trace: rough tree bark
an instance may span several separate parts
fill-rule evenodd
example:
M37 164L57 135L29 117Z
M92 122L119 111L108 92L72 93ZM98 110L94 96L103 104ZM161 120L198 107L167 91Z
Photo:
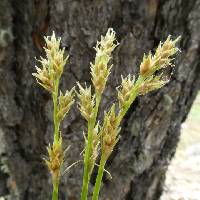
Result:
M120 45L115 52L113 60L114 64L102 105L103 110L107 108L114 99L115 87L120 83L120 74L137 73L139 64L144 53L153 48L170 34L174 36L182 35L180 46L182 52L178 58L172 80L167 86L160 90L137 99L126 116L122 124L121 139L107 166L113 177L111 181L105 175L101 195L102 199L119 200L152 200L159 199L164 181L167 167L175 152L177 143L179 139L181 123L185 120L199 87L200 77L200 62L199 58L200 42L200 0L194 0L72 0L0 0L0 140L0 195L11 200L39 200L50 199L51 191L50 177L42 161L42 155L46 155L46 146L52 139L53 131L51 114L52 104L49 94L37 86L31 74L34 70L34 57L42 54L43 35L50 33L54 30L63 39L63 43L70 55L70 64L66 66L62 83L62 89L70 89L77 81L90 83L89 64L94 58L94 50L92 49L100 35L105 33L108 27L113 27L116 32ZM82 158L79 154L83 147L82 131L85 125L75 105L63 125L64 142L66 146L70 144L72 146L67 158L67 164ZM82 165L79 165L68 174L63 177L60 192L60 199L79 200L80 188L82 181Z

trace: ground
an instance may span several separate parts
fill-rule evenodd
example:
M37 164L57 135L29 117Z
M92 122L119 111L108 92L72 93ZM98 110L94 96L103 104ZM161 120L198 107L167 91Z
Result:
M200 200L200 131L200 93L196 99L188 117L186 121L182 126L182 132L180 140L176 154L168 170L167 175L165 186L165 191L160 200Z

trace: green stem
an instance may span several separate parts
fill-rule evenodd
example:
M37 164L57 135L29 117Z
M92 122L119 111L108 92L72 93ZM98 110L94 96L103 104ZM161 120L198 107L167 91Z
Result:
M119 113L117 123L117 127L119 126L121 121L128 110L133 102L136 98L138 95L138 89L140 85L141 85L146 78L146 77L139 76L138 80L136 82L134 87L132 88L131 95L130 99L125 108ZM98 200L99 196L100 189L103 175L104 169L106 162L107 158L106 160L103 155L102 155L99 168L98 170L98 174L96 180L93 192L92 200Z
M54 112L54 143L57 143L59 140L59 122L57 117L58 109L58 92L59 80L56 80L55 82L55 86L53 96Z
M53 116L54 120L54 144L58 143L59 141L59 122L57 117L58 109L58 90L59 84L59 80L58 78L55 82L55 85L53 94L53 98L54 112ZM59 184L59 180L54 180L53 183L53 187L52 200L58 200L58 194Z
M88 122L88 141L87 143L85 152L84 157L84 170L83 183L81 196L81 200L87 200L88 189L89 179L89 163L91 151L92 143L92 132L93 128L92 130L91 122Z
M88 188L89 183L90 179L90 160L92 148L92 132L96 123L96 120L99 106L101 98L102 97L98 96L96 98L96 104L94 110L94 116L92 120L88 121L88 138L85 151L84 158L84 170L83 183L81 195L81 200L87 200Z
M58 200L58 192L59 184L57 181L54 185L53 183L53 189L52 200Z
M98 200L100 189L103 175L105 164L106 163L105 159L101 158L100 165L98 170L98 174L96 180L93 193L92 200Z

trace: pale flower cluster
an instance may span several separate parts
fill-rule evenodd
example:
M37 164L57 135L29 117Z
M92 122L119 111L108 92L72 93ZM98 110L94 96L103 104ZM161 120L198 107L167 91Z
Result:
M84 169L83 184L81 196L81 200L86 200L88 195L88 187L91 175L95 165L97 157L100 156L100 163L93 193L92 200L97 200L99 195L100 186L105 169L105 165L115 146L119 140L120 124L124 116L138 95L139 96L162 87L169 81L164 79L163 72L167 66L173 67L172 63L173 57L179 49L175 46L180 37L174 40L169 36L164 43L160 43L156 50L154 55L150 52L144 56L140 66L140 72L137 78L133 75L129 75L125 77L121 76L121 82L120 86L116 88L117 92L117 104L113 104L108 112L104 111L104 117L102 122L97 122L98 112L102 96L112 67L111 63L112 54L114 50L119 44L116 39L116 35L113 29L109 28L105 36L101 36L101 40L97 42L95 49L96 53L95 59L90 68L94 90L89 86L82 87L80 83L77 83L79 89L76 92L78 99L78 107L82 116L84 117L88 124L87 135L84 134L85 140L85 146L83 151L84 159ZM58 187L61 174L61 169L64 161L65 153L62 146L62 136L59 127L61 122L69 111L74 101L75 87L63 94L61 91L58 97L59 85L59 81L68 58L65 54L64 49L60 48L61 38L56 39L54 31L51 37L45 37L46 45L45 49L46 57L39 60L42 68L36 67L37 73L33 73L38 83L52 94L54 109L54 140L53 145L47 148L49 157L45 161L52 175L54 189L53 193L56 197L58 194Z

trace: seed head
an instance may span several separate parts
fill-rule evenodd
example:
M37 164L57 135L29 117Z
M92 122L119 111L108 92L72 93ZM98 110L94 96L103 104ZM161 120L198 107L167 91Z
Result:
M171 36L168 36L167 40L162 44L161 41L157 48L154 56L152 56L151 52L147 55L149 56L144 55L143 60L140 66L140 75L143 76L148 76L149 74L151 75L156 71L166 67L173 64L170 62L174 59L172 58L179 49L175 46L178 40L179 42L180 38L180 37L174 40L171 39Z
M57 182L60 178L61 174L61 170L64 160L64 151L62 149L62 138L61 135L58 143L54 143L51 147L50 144L47 148L48 153L49 157L48 159L44 159L46 164L47 165L52 176L53 182L53 183Z
M97 44L95 48L96 52L96 55L94 64L91 63L91 68L92 82L95 88L96 93L99 95L101 95L105 87L108 77L110 73L111 65L109 65L109 61L111 60L111 54L112 52L118 44L116 41L115 34L115 32L110 27L107 32L105 37L101 36L101 39Z
M52 68L55 74L55 79L59 78L61 75L63 71L64 66L66 63L68 59L68 55L66 58L64 55L65 48L60 49L61 39L59 36L56 40L55 33L53 32L52 36L49 36L45 37L46 47L44 48L46 53L47 58L49 61L51 65L48 67Z
M51 76L49 72L47 66L46 68L46 64L45 63L42 67L44 68L41 69L36 66L35 65L37 72L38 73L32 73L33 76L37 78L36 79L39 85L40 85L46 89L47 90L51 92L52 92L54 88L53 87L53 81L51 80ZM45 62L48 60L43 59L43 62Z
M60 90L60 95L58 99L59 101L58 108L58 112L57 116L60 122L61 121L62 121L67 113L68 113L71 107L74 102L74 89L76 88L73 88L69 91L67 90L64 96L63 94Z
M146 55L143 56L143 60L140 66L140 75L141 75L143 76L148 74L151 70L154 65L154 63L152 59L152 55L150 51L147 57Z
M173 40L172 41L170 34L167 39L162 45L161 41L160 43L156 50L154 58L153 57L155 67L159 69L156 70L162 69L160 68L165 68L167 66L171 65L172 57L179 49L175 46L178 41L180 40L180 35L177 39Z
M92 96L91 91L91 86L87 88L88 87L84 88L78 83L77 82L79 89L79 93L77 93L79 100L80 100L78 104L79 104L79 109L81 113L81 114L88 122L91 118L92 120L93 113L93 109L95 105L95 96Z
M108 113L105 113L104 117L104 121L103 125L101 129L102 147L102 154L106 160L109 157L112 152L114 147L119 139L118 134L119 131L117 125L117 117L115 113L115 106L113 103L113 105Z
M37 73L33 73L33 76L35 76L39 84L49 91L52 92L53 92L55 80L59 79L61 75L63 72L64 65L65 65L68 59L68 55L66 58L64 55L64 49L60 49L60 46L61 38L56 39L54 31L52 35L53 36L49 36L45 37L46 47L44 47L46 53L46 57L48 58L43 58L41 57L39 61L42 67L40 68L39 68L36 66Z
M118 44L118 42L116 40L116 35L115 31L111 28L109 28L105 36L101 36L101 39L99 43L98 41L95 49L97 52L97 54L103 52L107 54L109 56L110 56L112 52Z
M158 76L152 77L154 76L152 76L145 81L145 82L140 85L139 90L139 95L144 95L149 92L160 88L164 86L167 82L168 84L168 80L162 80L162 76L161 78L162 75Z
M122 81L120 86L117 89L118 93L119 107L121 109L123 109L126 104L129 100L131 93L131 89L133 88L135 81L135 76L131 76L130 74L125 78L124 79L122 75L121 77Z

